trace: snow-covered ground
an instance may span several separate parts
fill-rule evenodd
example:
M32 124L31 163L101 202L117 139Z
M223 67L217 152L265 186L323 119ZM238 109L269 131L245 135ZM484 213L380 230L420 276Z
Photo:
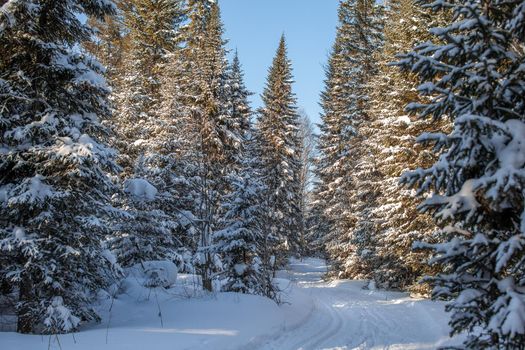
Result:
M445 344L450 345L448 316L444 311L444 304L422 299L412 299L407 294L363 289L365 282L357 281L340 281L324 282L321 277L326 268L321 261L314 259L302 261L292 261L287 276L301 289L311 297L314 307L314 311L309 319L295 330L284 333L262 347L264 350L279 349L285 350L308 349L434 349Z
M348 281L325 282L321 279L326 269L324 262L318 259L307 259L303 261L292 261L288 272L283 272L279 277L285 303L280 306L262 297L224 293L209 295L196 292L193 276L180 275L176 286L164 291L151 292L128 279L126 293L114 301L111 307L111 299L100 305L104 317L102 322L73 335L62 335L57 337L20 335L15 333L0 333L0 350L34 350L45 349L82 350L95 349L100 350L223 349L278 350L317 349L433 349L449 341L447 319L442 304L424 300L410 299L406 294L362 289L364 282Z

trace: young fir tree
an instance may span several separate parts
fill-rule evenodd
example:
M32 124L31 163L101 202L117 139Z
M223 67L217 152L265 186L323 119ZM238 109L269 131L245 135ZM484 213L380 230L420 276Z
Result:
M453 129L448 133L423 133L418 141L434 143L438 159L432 166L415 170L404 177L404 181L417 187L420 193L429 195L421 205L422 210L431 211L443 229L441 233L448 238L448 243L420 245L434 250L432 262L443 265L444 272L429 280L435 285L433 297L451 299L446 309L452 313L451 324L454 333L468 332L464 345L472 349L522 349L525 342L525 257L524 168L525 164L523 140L525 133L525 75L524 71L525 3L521 1L493 1L440 2L420 1L437 12L452 11L452 21L444 28L435 28L431 31L438 43L427 42L419 45L401 61L402 66L417 73L422 83L418 89L423 98L430 97L428 101L411 103L408 108L423 118L441 119L447 116L453 120Z
M266 193L266 206L265 211L267 215L265 222L268 253L265 257L275 270L285 263L285 259L290 251L297 252L300 244L298 234L302 220L300 209L301 192L299 178L301 167L299 150L300 142L298 136L299 118L297 112L295 96L292 91L292 78L291 63L287 57L287 50L284 34L280 41L279 46L268 76L265 89L262 96L264 107L260 109L256 133L261 149L262 174Z
M418 201L415 197L413 191L400 187L399 180L403 171L416 165L424 167L429 166L434 160L430 150L417 145L415 140L418 135L426 131L439 130L443 123L430 123L407 115L405 108L408 102L418 100L417 91L417 77L413 74L403 72L391 65L397 55L406 52L417 44L430 39L429 28L438 18L415 4L413 0L391 0L385 4L388 8L384 32L385 44L376 57L378 64L378 72L371 82L372 89L369 113L372 119L369 136L375 146L373 154L382 177L378 205L373 214L376 227L376 241L377 265L374 269L374 278L377 285L384 288L407 289L417 292L426 292L426 286L418 283L422 275L434 273L435 268L429 268L426 262L428 254L421 252L412 252L412 246L415 241L425 240L429 241L434 240L433 235L435 228L430 216L419 213L417 209Z
M101 245L108 233L109 197L115 188L108 176L118 168L114 161L115 151L107 147L108 131L102 124L110 117L107 102L108 89L101 74L103 68L92 58L81 51L78 46L92 37L92 29L78 18L79 14L102 18L115 12L112 1L68 0L64 1L11 1L3 5L0 20L0 44L4 51L0 58L0 94L3 106L0 118L0 251L7 259L1 259L0 280L10 282L17 295L17 331L24 333L36 332L57 333L73 331L82 323L100 318L90 305L95 295L116 277L111 255Z
M252 115L252 111L249 104L248 97L253 94L247 90L244 81L244 75L238 55L238 52L236 51L232 62L229 68L227 76L228 93L227 96L229 111L229 117L233 125L233 129L240 135L241 144L245 141L251 131L251 123L250 119ZM238 151L233 154L234 158L238 154L243 155Z

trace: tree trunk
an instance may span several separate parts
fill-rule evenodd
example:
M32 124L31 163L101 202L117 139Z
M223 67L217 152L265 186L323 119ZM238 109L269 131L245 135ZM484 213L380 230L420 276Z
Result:
M212 280L210 278L206 277L203 276L203 286L204 290L211 292L213 291Z
M27 276L23 276L20 284L19 297L20 306L18 309L17 332L19 333L28 334L32 333L33 329L32 318L30 313L30 309L28 304L32 299L32 287L30 279Z
M206 253L206 262L204 268L203 267L202 282L204 290L211 292L213 291L213 287L212 283L210 267L211 265L211 257L209 253Z
M7 295L11 293L12 292L12 288L10 284L7 280L2 280L0 283L0 294L5 295Z

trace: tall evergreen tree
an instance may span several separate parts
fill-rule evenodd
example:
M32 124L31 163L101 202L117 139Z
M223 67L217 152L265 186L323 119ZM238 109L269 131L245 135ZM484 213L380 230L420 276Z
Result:
M300 209L301 192L299 178L301 168L299 151L300 141L298 137L299 119L297 112L295 96L292 91L293 80L290 61L287 57L287 50L284 34L281 39L267 79L266 86L262 96L264 107L260 109L256 133L262 152L261 160L263 171L262 177L266 190L266 207L267 217L265 223L269 254L266 258L275 260L274 268L284 265L284 260L290 251L297 252L299 245L299 239L298 234L302 220Z
M318 146L319 152L316 162L316 174L319 180L316 184L314 204L320 216L318 223L314 229L318 231L315 235L322 238L333 261L335 270L340 270L343 254L343 242L344 234L348 229L345 225L345 220L349 207L347 192L348 179L351 169L345 168L349 164L347 158L348 154L347 145L353 133L347 109L350 102L348 90L350 66L346 50L348 46L347 39L348 24L346 11L341 2L339 9L339 23L335 42L326 69L325 89L321 95L321 103L322 111Z
M183 18L182 0L132 0L123 4L123 20L127 33L126 37L127 45L124 55L123 64L119 72L122 77L118 92L114 97L115 109L117 113L117 127L121 135L119 147L124 152L121 161L125 168L126 175L133 176L139 159L151 150L147 147L155 146L155 132L158 125L158 114L161 97L160 91L163 73L169 54L175 50L180 40L178 28Z
M452 313L451 324L454 333L467 332L465 347L473 349L522 349L525 342L525 263L524 169L525 165L523 142L525 131L525 77L524 72L525 4L521 1L492 1L437 2L425 1L419 2L437 12L450 11L453 17L447 27L431 29L438 43L427 42L419 45L401 61L402 66L417 73L422 83L417 90L424 98L429 96L429 101L415 101L408 108L423 118L441 119L448 116L454 121L451 132L421 134L419 141L433 143L438 159L432 166L415 170L404 177L404 181L415 186L421 194L427 195L421 206L422 210L431 211L442 228L441 233L448 238L448 243L421 245L434 251L433 262L443 265L444 271L430 281L435 285L433 297L451 299L446 309Z
M319 180L315 204L321 206L327 222L325 227L327 248L335 267L340 276L356 277L369 277L372 268L368 262L372 256L371 243L373 228L370 219L377 195L377 181L378 175L366 141L367 135L366 129L369 118L367 112L370 91L369 78L374 75L376 67L372 56L381 47L382 15L381 7L369 0L347 0L340 3L339 14L339 25L334 46L327 69L326 88L322 95L322 103L323 110L319 148L320 153L317 169Z
M182 33L186 44L181 54L182 71L179 75L177 101L181 107L180 116L189 123L185 128L188 149L185 153L185 157L191 165L188 170L194 205L190 209L198 238L196 259L205 289L212 290L212 278L218 267L216 263L218 255L214 249L213 238L214 232L220 230L220 201L232 187L228 182L229 176L235 168L243 142L242 127L246 128L245 113L237 108L246 108L239 105L233 106L233 93L244 94L241 86L235 87L228 82L232 79L240 79L229 74L226 56L225 44L219 6L216 2L207 0L189 1L188 16L190 22ZM240 94L236 99L243 98Z
M375 146L372 154L377 161L377 167L381 174L380 194L373 214L375 225L377 264L374 268L374 278L377 285L385 288L408 289L417 292L426 292L427 287L416 282L424 275L433 273L434 268L429 268L426 262L428 254L412 251L413 242L421 240L435 240L434 234L435 228L430 216L419 213L417 209L418 201L411 190L402 188L399 183L402 172L415 165L429 166L434 159L430 150L416 144L416 137L424 131L438 130L443 127L442 123L430 123L407 115L405 108L408 102L418 100L417 91L417 77L413 74L403 72L391 64L399 54L406 52L417 44L431 39L429 31L430 26L439 22L439 16L431 16L430 12L416 5L413 0L391 0L385 4L388 9L384 32L385 45L375 58L378 63L378 72L371 82L371 101L369 113L372 119L369 138Z
M128 2L121 2L123 21L126 28L126 46L123 55L123 64L113 68L119 72L113 99L116 119L116 127L119 137L116 142L121 154L120 161L124 169L122 182L124 195L119 198L120 204L130 215L116 227L117 233L111 243L112 248L118 253L119 260L125 267L147 260L169 259L174 260L179 258L177 252L182 246L182 241L176 235L180 230L178 182L180 182L179 175L175 170L177 165L173 155L176 144L171 141L176 139L172 120L161 114L160 104L164 71L170 55L177 50L180 42L180 25L184 17L183 0L133 0Z
M248 99L251 94L246 87L244 81L244 75L237 50L228 71L228 80L227 78L228 92L227 97L230 111L229 112L231 121L233 125L232 129L236 131L241 138L241 143L246 139L251 131L251 123L252 111Z
M109 195L115 190L108 174L116 170L115 151L107 147L108 131L103 125L110 117L107 102L108 89L101 74L103 69L95 60L78 49L79 45L92 37L93 29L79 20L79 13L101 19L116 12L112 1L68 0L64 1L11 1L3 5L0 20L0 45L4 51L0 58L0 94L2 102L0 122L0 250L7 259L0 259L0 280L9 281L17 292L18 333L40 332L60 333L77 329L81 322L99 319L90 303L98 291L107 286L113 276L112 258L101 246L108 233Z
M90 17L87 22L93 27L95 35L90 41L83 43L83 46L94 56L98 59L100 63L106 67L105 75L109 85L111 86L113 96L115 93L115 88L119 87L120 75L124 72L123 68L124 58L128 42L124 22L124 18L122 9L124 6L121 0L113 1L117 7L117 13L111 16L107 16L102 20L94 17Z
M222 223L223 229L215 233L216 247L223 257L224 265L224 274L226 281L222 289L228 291L263 295L273 299L277 296L276 289L272 281L272 272L268 265L263 263L263 256L265 252L263 219L265 216L263 210L265 209L263 197L265 192L261 179L260 156L255 140L247 135L248 139L246 140L242 167L238 173L231 176L232 191L224 199L223 205L224 217Z
M376 260L375 243L375 229L372 214L373 210L378 204L379 186L381 178L373 152L376 145L372 142L370 129L371 117L368 112L371 91L370 80L378 70L374 57L376 52L381 49L383 41L382 31L383 23L383 7L370 0L354 0L343 3L348 17L348 28L346 41L349 45L348 52L351 79L347 91L350 95L350 103L348 107L351 129L355 134L351 137L348 146L348 153L349 166L352 170L349 182L350 190L348 200L351 204L348 222L350 229L347 233L349 240L348 250L349 256L345 258L345 274L354 278L370 278Z

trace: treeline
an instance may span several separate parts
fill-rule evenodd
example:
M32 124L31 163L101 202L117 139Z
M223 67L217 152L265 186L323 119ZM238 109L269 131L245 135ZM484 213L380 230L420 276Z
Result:
M524 219L525 151L522 145L525 135L525 6L523 1L477 1L391 0L380 5L372 0L341 0L337 35L326 71L326 86L322 96L323 110L318 158L316 163L317 181L314 190L314 218L311 233L319 245L325 246L337 277L373 280L379 287L406 290L426 294L430 284L433 298L448 300L453 334L466 333L465 347L472 349L523 349L525 342L525 235Z
M173 261L181 272L200 274L203 288L211 292L219 279L223 290L262 295L277 299L277 290L271 281L276 270L282 267L291 254L299 255L305 245L305 192L307 187L311 132L306 121L298 113L292 87L292 69L283 35L270 69L263 97L264 105L257 113L251 110L238 54L229 62L218 3L210 0L47 1L3 1L0 16L0 108L0 276L2 309L11 305L16 316L18 333L59 333L77 330L80 325L100 318L91 306L94 299L122 278L127 268L149 261Z
M400 177L406 169L429 166L436 159L429 148L416 144L416 139L422 132L443 130L450 124L446 121L434 122L420 119L404 110L408 103L425 100L416 92L419 84L416 74L405 72L393 65L398 55L408 51L419 43L431 40L430 28L443 23L442 16L433 16L431 12L420 7L413 0L399 1L391 0L384 6L376 5L374 1L342 1L339 10L339 24L336 38L326 70L326 85L322 97L323 112L316 170L318 181L314 189L315 205L320 213L319 224L313 228L317 238L324 244L334 264L333 273L343 278L373 279L380 287L425 292L425 288L418 285L419 279L431 271L425 263L429 254L411 251L413 242L433 238L436 227L430 216L422 214L417 210L418 201L410 190L399 186Z

